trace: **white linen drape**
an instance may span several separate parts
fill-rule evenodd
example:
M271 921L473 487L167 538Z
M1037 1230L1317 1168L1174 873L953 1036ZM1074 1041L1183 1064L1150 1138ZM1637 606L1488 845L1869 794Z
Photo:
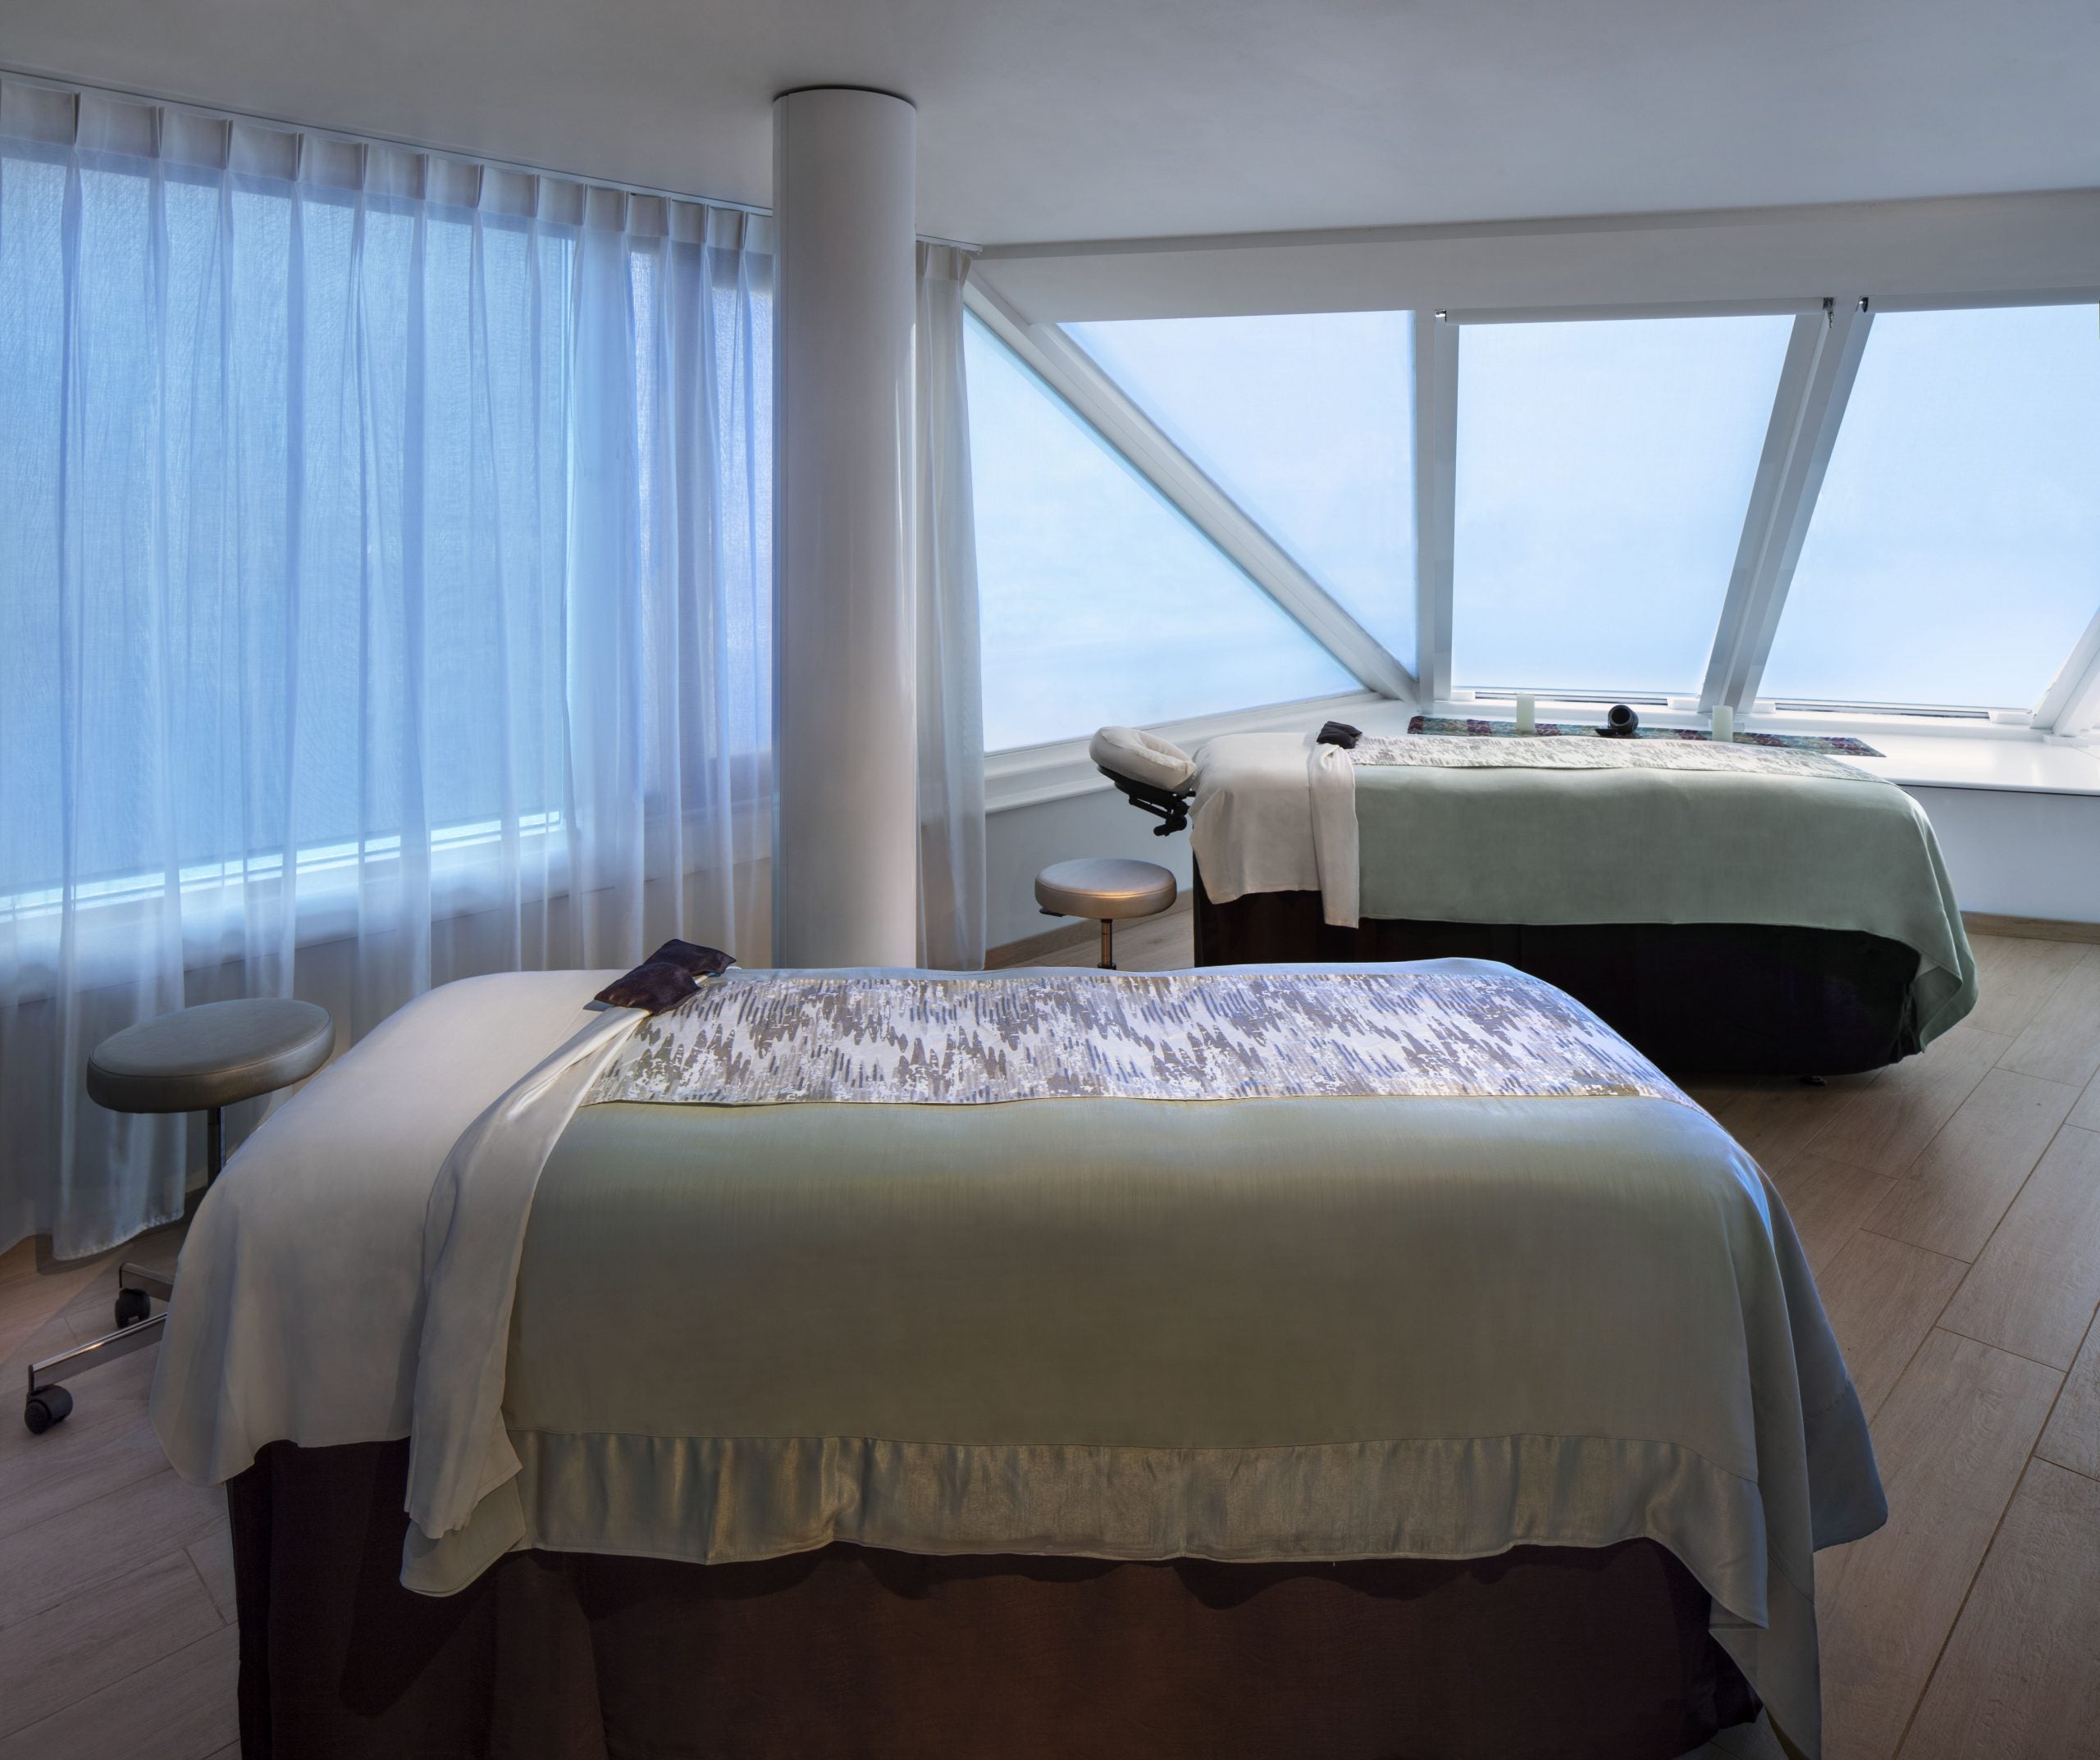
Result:
M921 243L918 249L916 543L920 960L926 966L958 969L982 968L986 937L985 820L978 602L964 350L963 285L970 267L970 254L955 247Z
M106 1033L172 1008L229 995L300 994L331 1007L345 1042L430 986L482 970L627 964L672 933L766 960L769 762L770 222L760 217L11 80L0 83L0 1246L47 1230L61 1256L94 1251L182 1211L186 1122L102 1112L82 1090L84 1058Z

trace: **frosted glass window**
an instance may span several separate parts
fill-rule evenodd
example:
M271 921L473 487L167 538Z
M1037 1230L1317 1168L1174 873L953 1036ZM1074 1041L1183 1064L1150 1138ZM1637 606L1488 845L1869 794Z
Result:
M1105 723L1144 724L1354 691L1358 683L974 318L966 335L981 631L985 746L993 751L1081 736Z
M1940 707L2033 708L2100 605L2100 317L2087 306L1885 314L1874 318L1759 692L1762 697Z
M1741 536L1792 321L1783 316L1469 326L1459 346L1452 675L1455 685L1688 695L1702 683Z
M1066 327L1119 385L1190 458L1404 665L1414 665L1415 604L1413 508L1413 355L1411 315L1404 312L1134 321L1077 324Z

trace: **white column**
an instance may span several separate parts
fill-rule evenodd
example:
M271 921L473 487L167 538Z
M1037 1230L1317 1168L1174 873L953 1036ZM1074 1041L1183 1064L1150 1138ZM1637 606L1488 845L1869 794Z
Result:
M791 92L775 100L774 723L778 807L775 847L774 959L780 966L907 965L915 962L917 860L914 590L910 544L914 450L912 334L915 308L915 112L909 102L886 94L843 88Z

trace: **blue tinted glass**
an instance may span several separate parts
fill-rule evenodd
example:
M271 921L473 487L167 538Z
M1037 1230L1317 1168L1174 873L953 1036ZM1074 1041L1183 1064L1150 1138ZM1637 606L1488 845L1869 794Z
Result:
M1105 723L1145 724L1353 691L1357 682L974 319L966 338L982 648L985 745L994 750L1081 736Z
M2092 306L1888 314L1874 318L1759 693L1766 697L1934 706L2032 708L2100 605L2100 322Z
M1162 431L1404 665L1416 663L1412 459L1413 394L1412 316L1405 312L1115 321L1070 325L1071 332Z
M1736 555L1792 321L1783 316L1469 326L1459 347L1452 681L1458 685L1690 694L1701 685Z

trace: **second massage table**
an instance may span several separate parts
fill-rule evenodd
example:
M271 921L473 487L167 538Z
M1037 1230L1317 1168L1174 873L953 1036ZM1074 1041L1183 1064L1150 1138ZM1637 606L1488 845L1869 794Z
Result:
M1679 741L1418 736L1365 739L1348 752L1293 733L1213 738L1197 755L1192 821L1198 964L1462 956L1500 959L1574 994L1671 1074L1836 1074L1874 1069L1920 1051L1974 1006L1975 967L1931 825L1912 798L1881 778L1820 753Z

